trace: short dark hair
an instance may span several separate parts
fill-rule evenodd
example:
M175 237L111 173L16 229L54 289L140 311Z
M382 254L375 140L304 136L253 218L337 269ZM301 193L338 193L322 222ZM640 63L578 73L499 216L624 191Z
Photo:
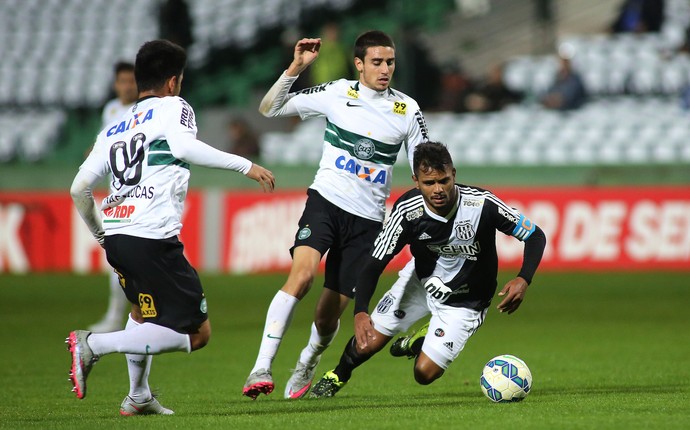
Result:
M363 60L369 47L379 46L390 47L395 49L395 45L392 38L387 34L378 30L372 30L363 33L358 36L355 42L354 49L354 57Z
M416 177L420 170L425 171L444 171L449 167L453 168L453 163L452 158L446 146L439 142L428 141L430 142L424 142L416 146L413 157L413 171Z
M183 48L176 44L167 40L160 39L147 42L142 45L137 54L135 64L135 78L139 92L159 89L169 79L174 76L181 76L185 67L187 58L186 52Z
M120 61L115 64L114 69L115 76L118 76L120 73L125 72L134 72L135 68L134 64L127 62L123 61Z

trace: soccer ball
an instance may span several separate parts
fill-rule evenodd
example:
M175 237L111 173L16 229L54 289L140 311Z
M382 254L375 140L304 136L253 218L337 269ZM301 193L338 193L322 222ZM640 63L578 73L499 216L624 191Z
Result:
M480 381L481 388L486 397L495 402L515 402L523 400L529 393L532 387L532 376L530 371L524 361L512 355L501 355L491 359L485 366Z

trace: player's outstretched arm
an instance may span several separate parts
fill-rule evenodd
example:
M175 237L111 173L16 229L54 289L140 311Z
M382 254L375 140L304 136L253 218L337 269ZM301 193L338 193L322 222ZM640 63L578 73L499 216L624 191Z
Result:
M264 192L273 192L275 185L275 179L273 173L265 168L257 164L253 163L250 169L247 173L246 176L258 182L261 186Z
M528 284L526 280L520 277L516 277L508 282L498 294L499 297L504 297L497 307L500 312L507 312L509 315L517 310L524 299L525 294L528 287Z
M318 56L321 45L321 38L303 38L297 42L294 49L293 60L286 72L287 76L295 77L305 70L309 65L315 61Z

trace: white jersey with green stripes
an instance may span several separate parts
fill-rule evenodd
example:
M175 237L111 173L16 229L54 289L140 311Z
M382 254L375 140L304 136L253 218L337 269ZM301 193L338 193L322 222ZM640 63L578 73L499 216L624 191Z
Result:
M298 112L302 119L324 116L327 120L323 144L323 151L318 172L310 188L317 190L327 200L346 211L371 220L383 221L385 213L385 202L390 194L393 167L400 149L404 147L411 165L415 146L429 138L423 116L415 100L396 90L390 89L380 92L367 88L358 82L342 79L289 94L287 104Z
M190 174L189 164L173 157L167 142L167 136L174 134L189 134L191 138L196 138L197 129L193 109L181 97L148 97L140 101L130 110L130 114L121 117L118 122L111 123L100 132L91 153L80 168L88 170L100 176L110 175L110 190L112 194L126 193L126 197L121 204L104 210L102 214L103 227L106 235L123 234L154 239L163 239L179 234L184 201L186 196Z

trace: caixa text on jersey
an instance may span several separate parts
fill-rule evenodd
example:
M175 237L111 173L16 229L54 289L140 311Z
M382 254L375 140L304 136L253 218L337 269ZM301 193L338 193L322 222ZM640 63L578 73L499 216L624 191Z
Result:
M387 179L386 170L370 168L359 164L353 159L349 159L344 156L340 156L335 161L335 167L337 168L351 173L363 180L375 183L385 184Z
M135 114L127 121L123 121L109 128L106 135L110 136L121 133L134 128L138 125L143 123L153 118L153 109L149 109L144 115L143 111Z

